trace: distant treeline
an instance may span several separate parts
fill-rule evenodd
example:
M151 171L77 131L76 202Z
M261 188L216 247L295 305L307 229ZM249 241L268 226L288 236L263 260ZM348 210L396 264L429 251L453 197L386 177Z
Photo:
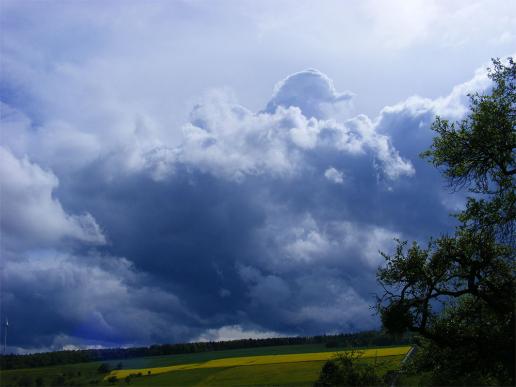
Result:
M101 361L132 358L138 357L193 353L257 347L308 344L325 344L327 348L350 347L386 346L392 345L407 344L411 341L410 337L397 339L378 331L368 331L359 333L300 337L292 337L257 339L247 339L213 342L203 342L155 345L144 347L97 349L73 350L39 353L20 355L6 355L0 356L0 369L9 369L28 368L96 361Z

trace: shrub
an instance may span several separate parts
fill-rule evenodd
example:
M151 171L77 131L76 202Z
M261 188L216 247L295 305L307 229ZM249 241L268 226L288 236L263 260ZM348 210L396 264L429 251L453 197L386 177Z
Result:
M23 387L29 387L33 386L33 381L32 377L28 376L29 375L25 375L21 377L18 382L18 386Z
M355 351L350 351L336 356L335 358L328 361L323 365L319 378L313 386L317 387L344 386L370 386L381 385L383 381L377 374L376 367L366 364L357 364L356 360L362 356L362 353Z
M52 386L57 386L55 387L61 386L65 386L65 378L63 375L59 375L55 377L54 377L51 383Z
M110 371L111 369L110 365L107 363L102 363L98 368L98 372L101 373L106 373Z

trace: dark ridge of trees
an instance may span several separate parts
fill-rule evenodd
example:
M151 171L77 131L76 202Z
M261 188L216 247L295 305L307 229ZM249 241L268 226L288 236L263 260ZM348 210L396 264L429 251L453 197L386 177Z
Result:
M410 335L403 338L394 338L382 332L374 331L367 331L351 334L325 335L302 337L291 337L256 339L246 339L227 341L219 341L155 345L144 347L73 350L39 353L20 355L0 355L0 369L4 370L11 369L29 368L88 362L121 359L150 356L157 356L237 349L289 345L316 344L325 344L328 348L351 347L386 346L392 345L407 344L411 342Z

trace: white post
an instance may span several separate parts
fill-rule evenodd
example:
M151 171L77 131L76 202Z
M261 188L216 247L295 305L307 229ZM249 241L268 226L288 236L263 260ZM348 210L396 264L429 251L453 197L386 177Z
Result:
M6 318L5 322L4 341L4 355L6 355L6 350L7 338L8 322L7 318Z

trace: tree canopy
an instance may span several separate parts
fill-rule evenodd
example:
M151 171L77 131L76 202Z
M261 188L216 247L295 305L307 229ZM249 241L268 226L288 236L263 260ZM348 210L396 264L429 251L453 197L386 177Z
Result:
M453 190L467 189L470 193L464 211L454 214L460 223L453 235L445 235L429 241L427 246L399 241L393 254L382 253L387 262L377 271L377 278L384 291L378 298L377 310L387 331L398 336L409 330L420 335L422 349L418 357L418 369L431 373L431 383L451 385L514 384L514 348L516 277L514 228L515 224L516 123L516 65L511 57L505 63L495 58L488 74L493 82L492 88L483 94L477 93L470 95L470 111L463 120L453 123L439 117L434 120L432 128L436 133L432 147L421 155L440 169Z

